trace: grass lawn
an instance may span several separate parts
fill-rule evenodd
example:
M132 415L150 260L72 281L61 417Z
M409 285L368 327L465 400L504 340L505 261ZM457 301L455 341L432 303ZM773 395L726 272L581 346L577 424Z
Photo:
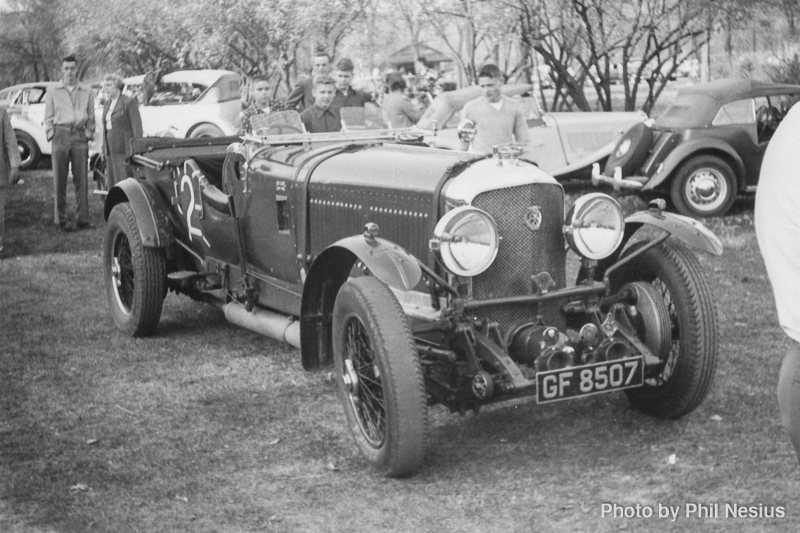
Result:
M387 480L374 473L355 450L328 372L304 373L297 350L226 323L219 311L182 297L168 295L157 335L146 339L129 339L117 332L107 310L101 272L102 217L100 199L91 198L94 230L63 234L52 227L51 173L42 169L24 174L25 183L10 189L6 228L7 255L0 266L0 531L14 533L111 531L121 532L635 532L800 531L800 469L778 418L775 388L785 343L774 312L772 297L755 241L751 198L738 201L731 215L708 222L726 246L723 257L699 256L718 298L722 340L714 390L698 410L678 421L659 421L632 410L622 393L540 407L530 400L501 404L464 417L433 407L430 450L421 473L409 480ZM783 507L785 518L726 518L726 505L752 506L757 514ZM630 512L653 510L655 517L604 518L603 504L629 506ZM718 505L719 518L686 515L692 504ZM678 507L677 519L657 517L659 508Z

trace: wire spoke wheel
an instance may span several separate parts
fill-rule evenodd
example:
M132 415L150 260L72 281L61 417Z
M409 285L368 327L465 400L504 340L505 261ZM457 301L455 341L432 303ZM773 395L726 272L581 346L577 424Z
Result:
M374 277L365 276L352 279L344 284L337 295L333 311L333 353L339 394L351 434L362 454L374 467L388 477L403 477L411 475L419 469L424 459L428 425L426 396L421 368L415 344L402 309L390 289Z
M345 361L343 379L347 380L356 377L349 393L349 399L359 426L366 440L374 447L378 447L384 442L386 423L386 409L384 400L383 387L369 338L363 325L359 318L354 316L349 319L346 328Z
M133 259L129 241L124 233L119 233L113 245L111 272L112 280L112 286L117 303L125 314L130 314L134 302L135 280L133 264Z
M133 209L127 202L114 206L108 218L103 247L103 258L104 278L108 303L115 322L119 329L130 336L145 336L154 333L159 322L166 290L166 261L163 249L144 246Z

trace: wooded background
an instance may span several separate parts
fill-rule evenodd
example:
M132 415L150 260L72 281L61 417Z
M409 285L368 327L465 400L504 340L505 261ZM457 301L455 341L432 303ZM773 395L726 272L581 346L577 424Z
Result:
M625 85L624 110L639 108L649 111L670 77L687 58L702 66L703 79L735 75L780 78L798 83L796 51L799 0L263 0L18 0L0 0L0 88L25 81L58 80L60 59L69 52L79 57L83 80L94 80L111 71L126 75L141 74L156 68L174 69L225 68L250 76L259 74L271 77L279 98L309 69L311 55L319 48L336 57L346 55L353 58L364 76L385 68L388 55L409 43L416 51L425 42L453 58L453 75L461 87L473 82L479 65L491 61L501 66L509 80L537 82L555 87L554 108L561 102L580 110L591 110L586 93L596 102L594 109L612 110L611 85L615 81Z

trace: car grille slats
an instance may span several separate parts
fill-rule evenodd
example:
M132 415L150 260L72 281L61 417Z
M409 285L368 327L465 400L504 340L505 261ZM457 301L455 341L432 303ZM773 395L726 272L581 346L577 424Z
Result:
M487 271L473 278L472 295L475 300L535 294L535 289L531 277L545 271L551 275L556 284L555 288L565 288L565 242L563 233L564 201L563 189L557 184L537 184L494 190L482 193L473 200L472 205L488 212L495 220L501 240L496 259ZM528 306L504 306L481 311L478 316L484 319L499 322L503 332L529 322L535 318L536 308ZM526 215L534 205L541 212L541 226L535 230L526 225ZM543 315L548 324L558 325L561 321L558 311L550 310ZM552 305L542 309L550 309Z

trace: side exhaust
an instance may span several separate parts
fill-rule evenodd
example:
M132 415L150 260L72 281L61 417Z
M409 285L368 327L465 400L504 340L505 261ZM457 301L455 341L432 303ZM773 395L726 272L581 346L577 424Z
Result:
M221 306L225 317L231 323L268 337L285 342L296 348L300 349L300 332L299 321L292 317L261 309L255 309L249 313L242 304L235 302L230 302Z

